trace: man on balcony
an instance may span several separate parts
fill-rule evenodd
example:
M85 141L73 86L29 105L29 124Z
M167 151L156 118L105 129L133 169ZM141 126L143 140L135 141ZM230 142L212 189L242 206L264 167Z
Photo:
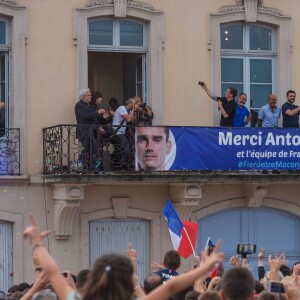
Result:
M206 84L203 82L199 82L199 83L211 99L217 101L217 103L218 107L221 112L220 126L223 127L233 127L233 120L236 110L236 104L235 97L237 94L237 89L233 87L228 87L225 93L225 97L218 97L213 94L208 88Z
M234 127L245 127L251 120L251 114L245 105L247 101L247 95L244 93L240 93L237 102L236 111L234 116L233 123Z
M131 163L131 155L130 151L131 147L129 139L126 133L126 128L127 122L134 122L135 102L134 98L129 98L125 103L125 105L120 106L115 112L112 125L114 126L114 131L115 137L113 143L114 147L114 151L112 156L113 164L113 170L129 170L132 168Z
M282 126L285 127L299 127L299 120L300 108L299 106L294 104L296 97L296 92L292 90L288 90L286 96L287 102L282 105L282 111L283 121Z
M258 127L278 128L278 121L280 117L281 109L280 107L276 106L277 101L277 97L273 94L269 94L268 97L268 103L260 108L258 115Z
M75 106L75 110L76 120L78 125L76 129L76 137L80 142L83 148L79 156L79 160L83 165L83 171L96 171L99 167L99 153L98 144L94 132L97 125L97 118L98 118L105 113L104 109L95 110L90 104L92 96L89 88L79 90L79 100Z

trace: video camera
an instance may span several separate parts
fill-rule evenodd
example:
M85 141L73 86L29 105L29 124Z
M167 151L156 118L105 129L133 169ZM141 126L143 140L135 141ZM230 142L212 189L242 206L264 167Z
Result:
M146 103L143 103L139 105L139 108L144 108L144 110L147 106Z

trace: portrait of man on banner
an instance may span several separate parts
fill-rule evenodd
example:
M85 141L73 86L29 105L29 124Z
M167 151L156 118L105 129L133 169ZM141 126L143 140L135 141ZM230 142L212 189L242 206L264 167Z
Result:
M176 145L174 137L168 126L163 127L137 127L135 134L135 148L136 166L136 170L149 171L158 171L169 170L175 159L176 153Z

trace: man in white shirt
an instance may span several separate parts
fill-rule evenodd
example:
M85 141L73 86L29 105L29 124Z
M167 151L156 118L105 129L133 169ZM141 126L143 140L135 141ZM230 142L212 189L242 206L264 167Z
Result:
M120 106L116 111L113 118L113 128L115 132L114 147L114 152L112 157L113 161L113 170L126 170L130 169L131 156L130 153L130 143L128 138L126 134L126 128L127 122L134 122L134 113L135 103L134 99L130 98L125 102L125 105Z

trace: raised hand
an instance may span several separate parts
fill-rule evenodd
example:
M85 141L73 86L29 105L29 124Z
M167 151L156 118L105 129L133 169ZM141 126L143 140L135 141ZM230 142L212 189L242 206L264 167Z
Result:
M131 243L131 241L128 246L127 253L127 255L131 261L134 267L135 272L136 270L136 266L137 252L133 247Z
M263 261L264 259L265 254L266 252L266 248L263 247L262 249L258 254L258 260Z
M152 272L156 272L162 270L164 267L158 263L154 261L154 262L151 263L151 268Z
M241 267L242 265L242 260L237 256L233 256L229 259L231 260L229 261L232 266L237 267Z
M40 232L39 228L38 228L34 218L32 214L30 214L30 216L31 226L26 227L23 234L24 234L24 237L29 240L30 243L33 247L34 248L38 246L38 245L42 243L43 238L47 236L50 232L49 230L43 231L45 232Z
M208 246L206 250L207 251L203 251L201 257L201 266L203 269L207 269L208 272L215 264L220 263L220 264L223 263L224 259L224 253L219 252L219 250L221 246L221 242L222 241L218 240L215 247L214 248L210 255L208 255Z

